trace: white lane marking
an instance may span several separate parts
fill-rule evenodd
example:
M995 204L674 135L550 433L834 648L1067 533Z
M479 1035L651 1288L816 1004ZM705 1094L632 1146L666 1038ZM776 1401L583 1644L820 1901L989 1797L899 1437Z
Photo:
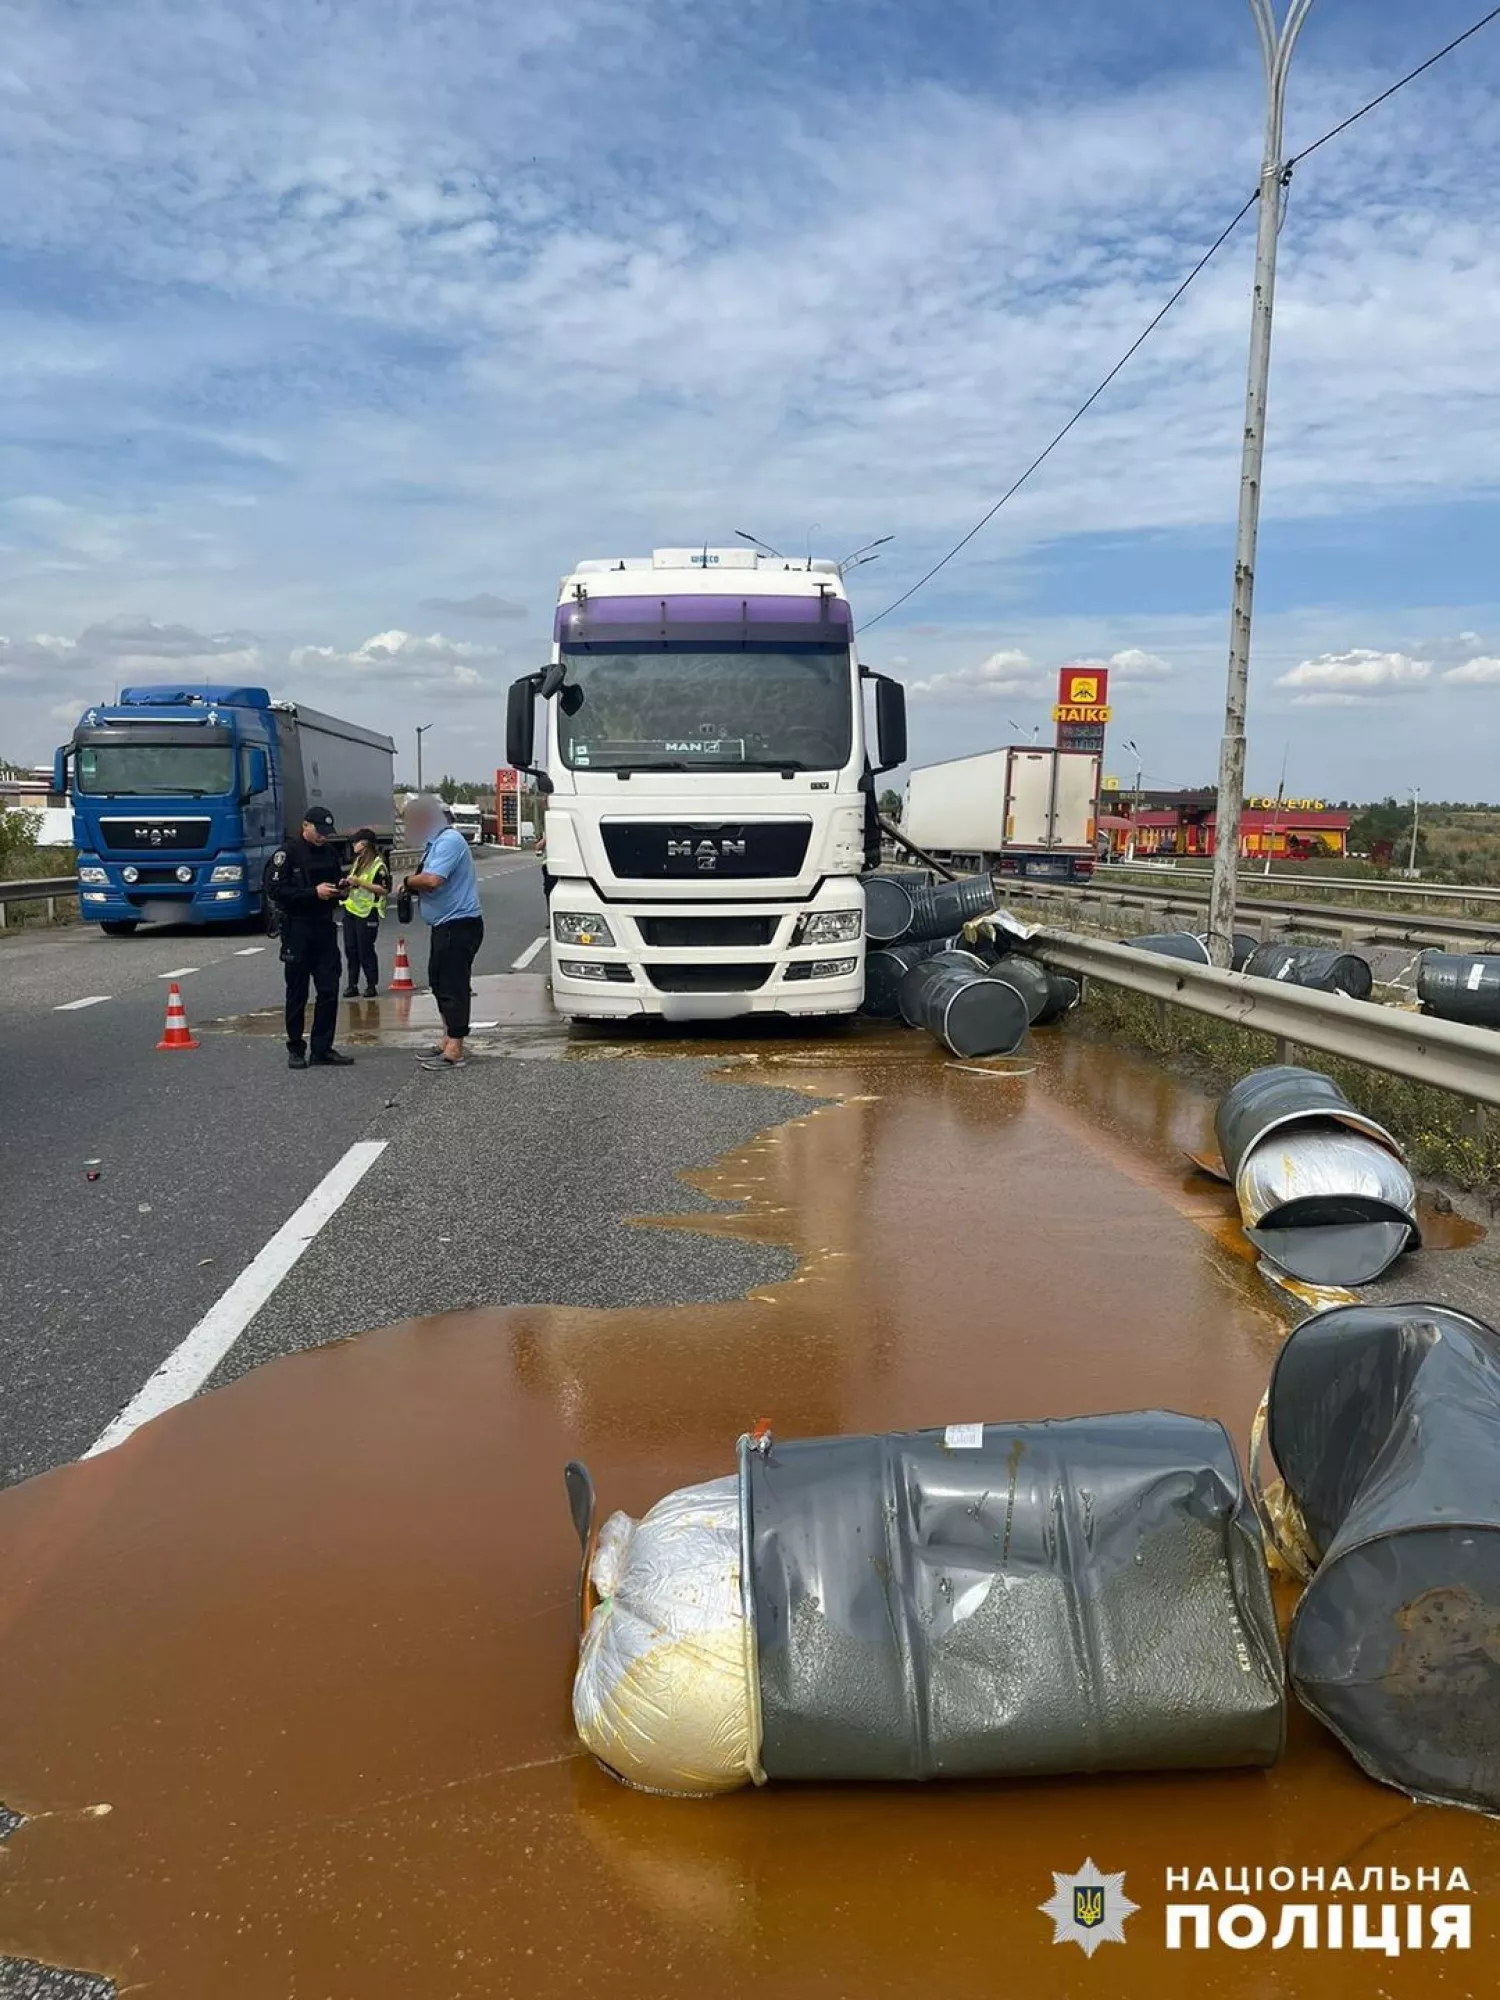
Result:
M83 1456L91 1457L118 1446L142 1425L195 1394L387 1146L388 1140L357 1141L269 1240Z
M196 973L200 968L196 966L185 966L157 975L159 979L170 980Z
M518 971L526 969L541 951L545 948L547 942L546 935L537 937L513 962L512 969Z
M232 955L241 956L257 955L267 948L263 946L253 946L255 947L239 948Z
M112 996L87 996L68 1003L62 1003L54 1007L52 1011L73 1011L82 1009L107 1002Z

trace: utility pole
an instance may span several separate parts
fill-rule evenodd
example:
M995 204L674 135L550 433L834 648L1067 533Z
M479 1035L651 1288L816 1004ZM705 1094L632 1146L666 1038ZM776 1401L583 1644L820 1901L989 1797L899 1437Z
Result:
M1137 836L1143 772L1143 758L1134 740L1125 740L1122 747L1134 756L1136 763L1135 781L1133 790L1129 832L1125 860L1129 864L1136 859Z
M420 795L423 790L423 753L422 738L432 726L432 724L416 726L415 730L416 744L416 790Z
M1416 866L1419 816L1419 806L1420 788L1415 786L1412 789L1412 820L1408 872L1409 877L1416 877Z
M1287 170L1282 153L1286 80L1293 48L1313 0L1291 0L1284 21L1278 25L1271 0L1249 0L1261 47L1267 87L1267 104L1260 185L1255 267L1224 726L1220 755L1208 947L1214 964L1227 968L1232 961L1240 856L1240 826L1244 789L1247 688L1277 250Z

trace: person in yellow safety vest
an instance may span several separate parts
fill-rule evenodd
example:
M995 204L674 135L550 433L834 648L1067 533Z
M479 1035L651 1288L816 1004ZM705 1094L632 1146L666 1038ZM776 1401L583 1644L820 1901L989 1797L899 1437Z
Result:
M358 998L359 978L363 974L366 998L375 998L378 988L377 937L385 909L385 892L390 875L371 828L362 828L353 836L354 860L345 881L346 894L343 899L343 942L346 971L345 998Z

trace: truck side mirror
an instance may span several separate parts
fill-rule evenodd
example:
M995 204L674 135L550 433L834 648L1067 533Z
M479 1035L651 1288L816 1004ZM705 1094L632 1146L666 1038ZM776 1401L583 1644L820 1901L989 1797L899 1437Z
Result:
M528 675L513 682L509 690L507 704L506 747L507 762L514 769L530 772L535 769L534 756L535 707L540 676Z
M540 677L539 692L543 700L551 699L563 688L566 677L566 666L560 661L550 663L543 671Z
M246 797L255 797L269 790L269 771L267 753L263 748L253 747L248 751L246 779Z
M907 736L904 685L889 676L879 673L868 676L876 683L876 713L879 762L874 766L877 775L895 768L907 760Z
M67 776L68 746L61 746L55 750L52 766L51 792L55 796L65 796L67 789Z

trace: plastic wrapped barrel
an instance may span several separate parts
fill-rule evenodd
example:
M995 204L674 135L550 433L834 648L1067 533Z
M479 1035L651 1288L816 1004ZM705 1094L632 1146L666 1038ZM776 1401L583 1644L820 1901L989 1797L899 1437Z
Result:
M727 1480L669 1497L638 1525L615 1515L593 1546L591 1502L573 1511L585 1544L584 1628L573 1706L581 1740L614 1773L649 1790L703 1794L750 1781L907 1780L1269 1765L1279 1755L1285 1726L1283 1669L1260 1536L1230 1440L1216 1423L1149 1412L1038 1423L956 1425L943 1430L802 1440L741 1440L737 1491L739 1543L730 1542Z
M894 1019L900 1016L900 985L905 975L916 964L954 946L955 939L933 939L890 945L869 951L866 960L865 994L862 1011L875 1018Z
M1234 971L1244 971L1249 960L1260 945L1260 939L1252 934L1234 933L1231 939L1230 969ZM1197 935L1212 957L1210 934L1204 933Z
M1215 1122L1226 1177L1233 1183L1246 1235L1276 1266L1306 1283L1345 1285L1369 1282L1420 1240L1415 1217L1416 1192L1397 1141L1382 1125L1357 1110L1329 1076L1299 1066L1279 1064L1248 1073L1221 1098Z
M1039 1027L1051 1025L1079 1004L1082 997L1082 982L1073 976L1049 967L1047 971L1048 981L1048 995L1047 1002L1032 1024Z
M913 1026L927 1029L957 1057L973 1057L1012 1054L1024 1041L1030 1019L1027 1003L1015 987L979 964L952 963L968 954L943 953L915 967L902 981L901 996L902 1016Z
M910 890L912 914L906 935L914 939L949 935L971 920L989 913L997 905L994 884L987 874Z
M1500 955L1472 955L1431 951L1422 953L1417 969L1417 993L1427 1015L1473 1026L1500 1028Z
M1194 934L1183 932L1169 932L1128 937L1119 941L1133 948L1202 965L1210 963L1208 950L1202 939Z
M1416 1798L1500 1814L1500 1488L1500 1344L1492 1327L1434 1304L1339 1307L1303 1322L1280 1350L1271 1381L1267 1433L1286 1488L1300 1509L1318 1563L1290 1627L1288 1666L1297 1696L1338 1736L1369 1775Z
M865 902L865 930L868 940L877 944L891 943L904 937L910 929L913 914L912 893L915 885L891 875L876 872L864 878Z
M1369 998L1374 984L1370 964L1359 956L1319 946L1282 943L1259 944L1244 965L1245 974L1325 992L1341 992L1361 1001Z

